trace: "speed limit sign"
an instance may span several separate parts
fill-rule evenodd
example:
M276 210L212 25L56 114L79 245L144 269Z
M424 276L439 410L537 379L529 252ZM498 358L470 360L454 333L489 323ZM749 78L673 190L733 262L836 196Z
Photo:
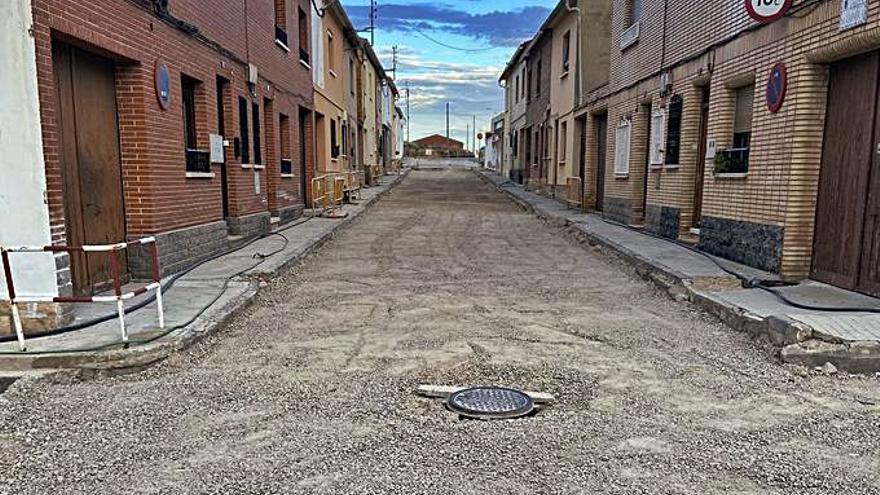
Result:
M773 22L783 17L788 12L792 5L793 0L745 0L747 10L750 16L759 23L768 23Z

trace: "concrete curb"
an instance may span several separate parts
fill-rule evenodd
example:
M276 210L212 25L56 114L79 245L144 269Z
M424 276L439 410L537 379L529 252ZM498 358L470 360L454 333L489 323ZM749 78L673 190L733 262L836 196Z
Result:
M76 377L85 377L115 375L139 371L165 359L174 353L187 348L219 330L229 320L250 306L265 284L253 279L278 274L299 262L331 240L342 229L347 227L369 210L382 198L388 194L408 176L410 169L406 169L393 179L384 190L372 197L361 201L362 207L337 223L328 231L288 258L267 270L257 267L242 276L231 279L224 293L232 289L237 289L241 292L221 307L211 308L200 316L188 327L153 343L129 348L104 351L26 355L0 355L0 371L8 373L24 372L32 370L58 370L50 375L61 374Z
M474 170L475 174L482 180L502 193L526 211L556 227L566 227L576 231L577 236L630 264L640 276L655 283L668 292L676 300L687 300L733 329L767 341L780 349L779 356L783 362L811 367L818 367L830 362L839 370L855 373L871 373L880 372L880 342L842 342L838 339L817 332L808 326L783 316L760 317L744 308L713 297L711 292L700 290L699 286L702 280L692 280L682 273L651 260L609 239L589 231L587 227L556 212L550 212L534 204L511 189L503 186L507 181L498 183L481 170ZM723 282L739 283L738 279L730 275Z

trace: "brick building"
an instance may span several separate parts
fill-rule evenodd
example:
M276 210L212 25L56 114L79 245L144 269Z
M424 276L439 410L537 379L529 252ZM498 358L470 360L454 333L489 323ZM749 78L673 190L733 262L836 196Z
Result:
M313 126L313 90L309 60L310 0L103 0L83 3L66 0L11 0L3 5L16 16L5 18L0 30L24 51L5 51L22 69L19 76L33 74L36 93L19 93L20 98L36 97L32 107L41 134L21 156L36 157L31 172L45 176L45 190L39 191L39 204L45 196L48 235L31 238L6 230L14 211L2 210L3 243L35 242L73 245L114 243L150 235L158 237L163 273L172 273L227 248L229 240L268 232L272 217L284 223L302 213L305 186L314 169ZM89 293L106 285L110 276L106 260L93 254L54 257L55 287L40 286L41 294ZM150 272L147 254L136 250L127 253L126 276L143 279ZM15 268L25 280L37 270L21 260ZM21 199L18 209L40 209L36 196ZM5 128L14 116L3 114ZM28 228L38 232L43 228L33 222Z
M705 251L773 272L791 280L807 277L880 296L880 226L876 212L880 210L880 183L873 168L878 128L876 115L880 6L864 2L836 1L778 3L782 14L760 21L750 15L747 2L711 1L694 9L677 8L658 0L613 0L610 18L608 84L586 89L574 116L584 122L584 133L567 146L581 150L586 205L602 209L608 218L644 228L667 237L695 243Z
M464 150L464 144L457 140L435 134L413 141L413 144L427 149L440 150Z

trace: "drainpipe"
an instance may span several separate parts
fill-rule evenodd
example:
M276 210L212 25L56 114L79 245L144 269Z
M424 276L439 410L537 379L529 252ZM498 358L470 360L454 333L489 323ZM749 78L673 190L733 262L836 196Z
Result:
M582 14L580 8L570 6L569 1L571 0L566 0L566 7L569 12L575 12L577 16L576 45L576 60L577 69L575 75L576 80L575 89L575 105L576 107L580 105L583 94L583 80L581 76L581 38Z

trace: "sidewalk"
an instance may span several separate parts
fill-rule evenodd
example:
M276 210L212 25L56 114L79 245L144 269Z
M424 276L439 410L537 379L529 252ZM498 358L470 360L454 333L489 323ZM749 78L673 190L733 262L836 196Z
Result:
M159 329L155 301L125 316L131 344L127 350L120 345L120 331L118 318L88 328L59 335L27 340L27 354L19 354L17 341L0 343L0 372L21 372L44 369L79 368L95 371L117 368L138 368L165 358L172 352L187 347L215 330L224 321L249 304L260 289L261 279L270 277L297 262L331 238L338 230L362 214L386 193L406 177L408 169L399 176L384 176L380 185L363 189L360 201L342 206L342 211L349 215L344 219L312 218L306 216L273 230L273 234L231 253L206 263L179 278L164 294L164 303L166 330L178 326L182 327L164 336ZM115 312L114 305L94 304L78 308L77 321ZM126 302L127 307L133 306L150 295L144 295ZM277 251L273 256L261 257ZM164 285L170 277L163 280Z
M527 210L553 225L575 229L575 233L592 244L602 246L633 264L639 272L662 285L677 299L689 300L735 329L768 339L781 348L780 355L783 361L813 367L831 363L841 370L857 373L880 372L880 314L861 311L846 312L806 310L789 305L767 291L755 288L743 288L742 280L727 271L731 271L746 279L779 280L776 275L719 258L697 253L681 245L605 221L601 216L568 208L560 202L535 194L493 172L478 170L477 175ZM813 307L880 310L880 300L809 280L794 286L776 288L774 291L799 304Z

